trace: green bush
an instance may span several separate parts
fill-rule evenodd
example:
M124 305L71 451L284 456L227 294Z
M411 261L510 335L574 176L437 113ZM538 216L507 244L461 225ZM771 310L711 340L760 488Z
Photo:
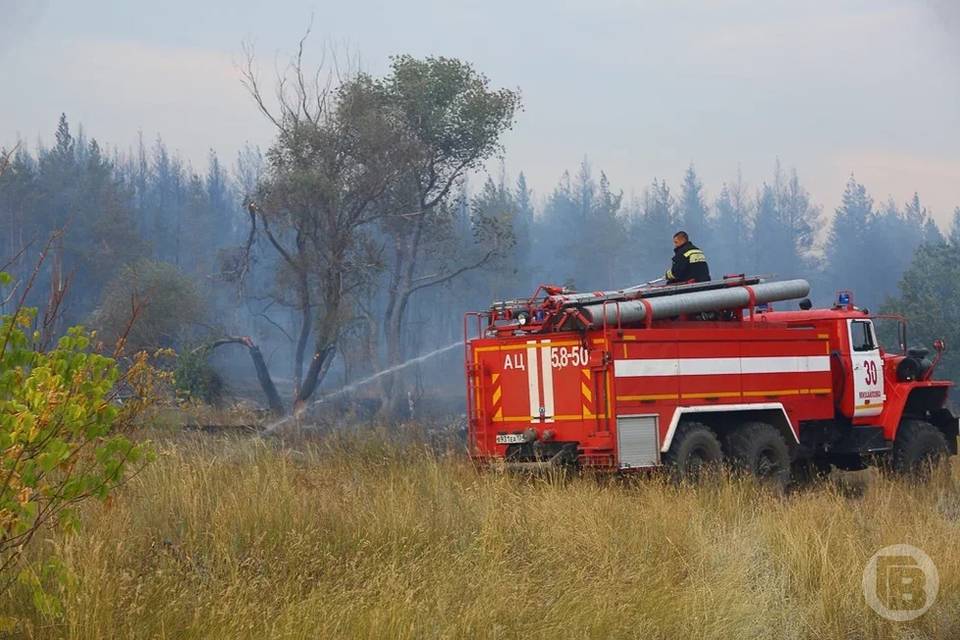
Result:
M22 308L9 315L0 316L0 590L11 578L11 570L37 531L48 524L72 525L75 507L88 498L106 499L112 490L125 480L130 470L147 462L148 445L133 443L124 433L150 400L158 374L149 366L145 353L135 357L123 373L114 359L93 352L91 337L82 327L71 328L52 349L42 350L36 324L37 310ZM124 388L126 397L121 403L117 390Z
M170 348L188 339L191 331L204 317L204 305L194 281L170 264L145 260L126 267L112 279L105 289L101 305L94 314L93 323L105 340L111 343L122 340L128 350L133 352L145 349Z
M178 354L173 375L174 381L174 388L179 398L198 400L211 405L219 405L222 401L225 388L222 378L207 361L208 349L201 350Z

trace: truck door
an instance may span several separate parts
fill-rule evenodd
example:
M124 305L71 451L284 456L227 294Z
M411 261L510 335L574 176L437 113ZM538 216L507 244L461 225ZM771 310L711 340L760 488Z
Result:
M871 320L848 320L852 370L852 379L851 392L853 396L853 417L867 417L879 415L882 411L885 398L884 388L882 360Z

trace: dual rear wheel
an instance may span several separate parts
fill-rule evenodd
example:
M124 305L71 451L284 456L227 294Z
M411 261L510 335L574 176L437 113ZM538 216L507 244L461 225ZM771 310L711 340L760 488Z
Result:
M707 425L697 422L685 422L678 427L669 451L664 456L663 461L679 479L698 480L706 470L719 467L725 460L735 469L774 487L785 487L790 478L790 452L781 434L771 425L761 422L751 422L740 425L728 434L723 445L715 432Z

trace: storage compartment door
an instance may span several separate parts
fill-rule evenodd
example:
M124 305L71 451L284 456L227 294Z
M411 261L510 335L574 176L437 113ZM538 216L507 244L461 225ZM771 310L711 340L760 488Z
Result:
M617 429L619 468L626 469L655 466L659 461L658 424L658 415L624 415L617 417Z

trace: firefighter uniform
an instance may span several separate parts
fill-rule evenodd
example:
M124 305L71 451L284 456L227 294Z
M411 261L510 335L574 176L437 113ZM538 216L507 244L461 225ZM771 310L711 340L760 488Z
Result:
M706 258L701 250L689 240L675 249L671 268L665 274L668 283L681 283L690 281L705 282L711 279Z

